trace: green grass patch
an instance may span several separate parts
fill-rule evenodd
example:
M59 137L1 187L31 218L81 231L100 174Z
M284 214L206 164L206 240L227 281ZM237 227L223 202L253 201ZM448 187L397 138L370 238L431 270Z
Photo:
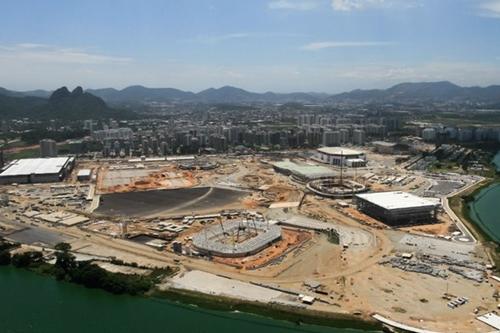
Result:
M24 149L19 151L13 152L5 152L4 155L6 160L12 160L26 158L31 158L40 157L40 149L38 148L31 148L29 149Z

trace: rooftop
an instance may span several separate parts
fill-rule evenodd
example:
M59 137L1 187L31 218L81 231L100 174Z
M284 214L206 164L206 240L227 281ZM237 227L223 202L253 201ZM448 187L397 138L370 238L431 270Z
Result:
M401 209L423 207L435 207L438 205L430 200L414 195L410 193L398 191L394 191L392 192L385 192L371 193L357 194L356 197L360 198L385 209Z
M341 155L348 156L355 155L359 155L363 154L363 152L347 148L341 147L323 147L316 150L320 152L331 155Z
M300 164L287 160L278 162L272 164L279 169L285 169L296 175L301 176L309 178L332 177L336 175L335 171L325 166L305 164Z
M371 143L375 146L378 146L393 147L397 145L398 144L394 142L380 141L374 141Z
M56 157L52 158L31 158L15 160L10 163L5 167L3 172L0 173L0 177L17 176L21 176L35 174L54 174L59 173L72 157Z
M92 170L90 169L80 169L77 174L78 178L79 177L91 176Z

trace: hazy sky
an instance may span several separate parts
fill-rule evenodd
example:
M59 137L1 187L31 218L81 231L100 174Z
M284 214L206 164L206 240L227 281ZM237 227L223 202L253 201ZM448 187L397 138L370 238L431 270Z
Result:
M387 87L397 82L448 80L463 85L500 84L500 0L157 0L115 1L107 0L63 1L65 0L2 1L0 19L0 85L9 89L24 90L38 88L51 89L64 85L71 87L78 85L90 88L114 87L119 88L134 84L156 87L173 87L195 91L211 87L232 85L255 91L315 91L332 93L358 88Z

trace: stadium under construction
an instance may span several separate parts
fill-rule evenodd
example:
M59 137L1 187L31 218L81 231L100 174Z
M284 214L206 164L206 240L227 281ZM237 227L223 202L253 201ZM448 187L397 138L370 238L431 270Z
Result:
M307 189L316 194L325 197L337 199L346 198L350 198L354 195L360 193L366 192L369 189L364 185L359 183L353 180L344 180L340 178L330 177L317 179L312 181L307 184Z
M246 257L257 253L269 246L274 242L281 239L281 228L280 226L253 219L222 222L207 228L193 236L192 240L194 248L202 254L210 256L231 257Z

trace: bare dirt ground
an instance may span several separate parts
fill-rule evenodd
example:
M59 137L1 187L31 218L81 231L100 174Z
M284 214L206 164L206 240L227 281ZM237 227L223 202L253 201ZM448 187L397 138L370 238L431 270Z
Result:
M444 236L449 235L453 232L458 230L455 224L447 214L441 212L438 216L438 223L434 224L425 225L409 227L404 228L400 228L400 230L405 231L412 233L427 235L439 235Z
M199 184L199 179L191 172L178 170L173 166L166 166L168 167L149 169L118 169L100 168L98 175L97 188L99 193L113 193L139 191L154 189L171 189L191 187Z

